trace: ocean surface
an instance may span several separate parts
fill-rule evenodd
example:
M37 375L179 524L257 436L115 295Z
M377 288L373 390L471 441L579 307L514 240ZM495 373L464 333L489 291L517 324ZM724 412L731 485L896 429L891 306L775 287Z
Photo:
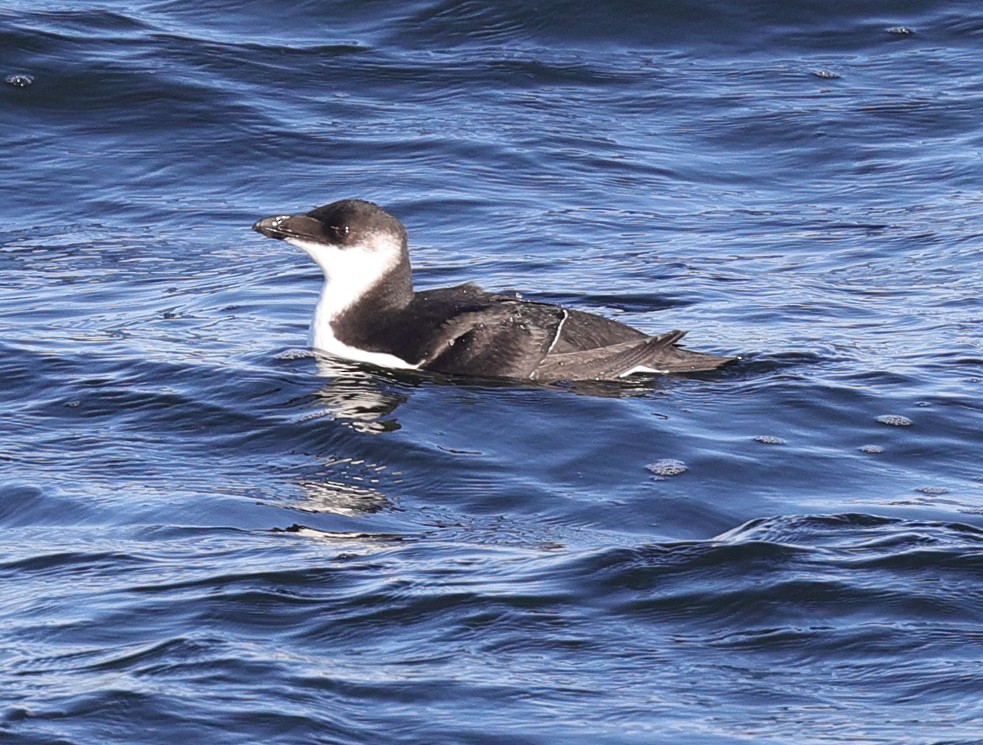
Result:
M7 0L0 9L0 743L7 745L138 743L506 744L983 743L983 6L975 0L788 1L301 2ZM470 282L617 318L651 333L687 328L689 348L741 358L720 372L609 384L539 386L387 372L313 355L306 338L321 276L303 252L250 231L253 220L347 197L376 200L408 226L418 288Z

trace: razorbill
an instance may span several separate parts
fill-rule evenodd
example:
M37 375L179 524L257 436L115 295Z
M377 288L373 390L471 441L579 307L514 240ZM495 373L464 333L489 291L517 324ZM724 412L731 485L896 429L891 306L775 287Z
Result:
M413 290L406 229L399 221L374 203L357 199L347 199L320 206L304 214L272 216L257 221L252 229L301 248L321 267L325 277L311 327L311 346L331 355L388 368L422 370L449 374L542 381L614 380L638 373L690 372L713 369L727 363L731 358L689 351L676 345L686 332L674 330L655 337L601 316L544 303L521 300L515 295L488 293L472 283L418 292Z

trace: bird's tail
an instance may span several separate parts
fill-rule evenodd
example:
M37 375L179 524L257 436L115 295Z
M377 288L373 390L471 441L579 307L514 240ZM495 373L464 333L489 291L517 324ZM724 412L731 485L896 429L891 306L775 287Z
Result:
M638 373L670 373L703 371L715 369L733 360L732 358L691 351L677 346L677 342L685 335L685 331L675 330L639 341L635 340L589 350L547 356L534 371L532 378L539 381L608 379L615 379Z

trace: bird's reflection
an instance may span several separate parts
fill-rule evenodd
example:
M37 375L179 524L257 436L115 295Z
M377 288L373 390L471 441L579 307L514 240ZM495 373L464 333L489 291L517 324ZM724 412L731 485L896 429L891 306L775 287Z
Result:
M405 388L426 380L435 386L465 386L472 389L495 389L510 388L561 391L594 397L613 398L641 397L663 387L668 383L681 377L700 378L699 373L668 379L664 376L648 377L619 381L589 381L540 383L502 379L461 378L430 373L419 374L412 372L362 368L356 363L315 353L317 375L330 381L313 395L321 409L315 416L328 416L360 432L376 434L398 430L400 425L394 414L397 408L408 399L407 394L394 390L397 386Z
M301 511L334 514L346 516L356 516L380 511L388 505L388 499L380 492L369 485L364 486L330 480L317 481L307 480L297 482L303 491L303 498L292 507Z
M393 415L398 406L408 400L404 394L384 389L384 379L362 369L353 363L319 355L315 357L318 376L331 381L312 395L321 409L318 415L330 417L360 432L376 434L398 430L401 426Z
M272 532L294 534L317 541L323 544L343 549L349 555L353 552L364 554L379 552L388 550L394 545L408 539L403 534L395 533L376 533L349 531L329 531L298 524L294 524L286 528L275 528Z
M461 379L433 374L418 377L413 373L384 371L374 368L363 368L357 363L313 353L317 375L325 382L317 391L304 397L305 410L313 403L314 410L304 414L303 419L327 418L355 432L372 435L394 432L401 428L395 411L410 397L412 389L425 380L436 387L463 385ZM364 450L359 449L362 454L353 458L340 455L337 451L323 461L316 476L310 475L294 482L303 492L291 508L304 512L356 516L385 511L392 503L378 488L385 466L365 459ZM471 379L463 383L469 389L489 392L505 388L541 390L548 397L554 394L576 394L594 397L631 397L649 395L663 380L601 381L584 381L576 383L554 383L547 385L495 379L481 380Z
M407 396L399 392L396 382L364 369L356 363L332 358L314 353L317 375L325 381L319 389L305 398L304 408L308 410L301 418L305 420L327 418L356 432L374 435L398 430L400 426L394 415L398 406L407 400ZM390 501L377 487L379 476L386 466L371 463L361 458L346 457L336 453L324 459L318 471L325 475L308 476L294 482L302 491L300 498L291 505L292 509L305 512L355 516L378 512L386 508Z

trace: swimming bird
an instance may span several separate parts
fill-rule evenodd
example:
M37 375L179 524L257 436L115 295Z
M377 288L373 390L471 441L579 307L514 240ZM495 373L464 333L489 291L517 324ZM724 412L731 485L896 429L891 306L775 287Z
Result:
M447 374L548 382L598 380L614 380L641 373L668 373L710 370L729 362L731 358L690 351L676 345L686 332L675 330L654 336L601 316L542 302L523 300L516 295L488 292L473 284L414 292L406 229L397 219L372 202L345 198L301 214L272 216L258 220L252 228L269 238L280 239L304 250L320 267L325 278L311 325L311 346L330 355L387 368L430 371Z

